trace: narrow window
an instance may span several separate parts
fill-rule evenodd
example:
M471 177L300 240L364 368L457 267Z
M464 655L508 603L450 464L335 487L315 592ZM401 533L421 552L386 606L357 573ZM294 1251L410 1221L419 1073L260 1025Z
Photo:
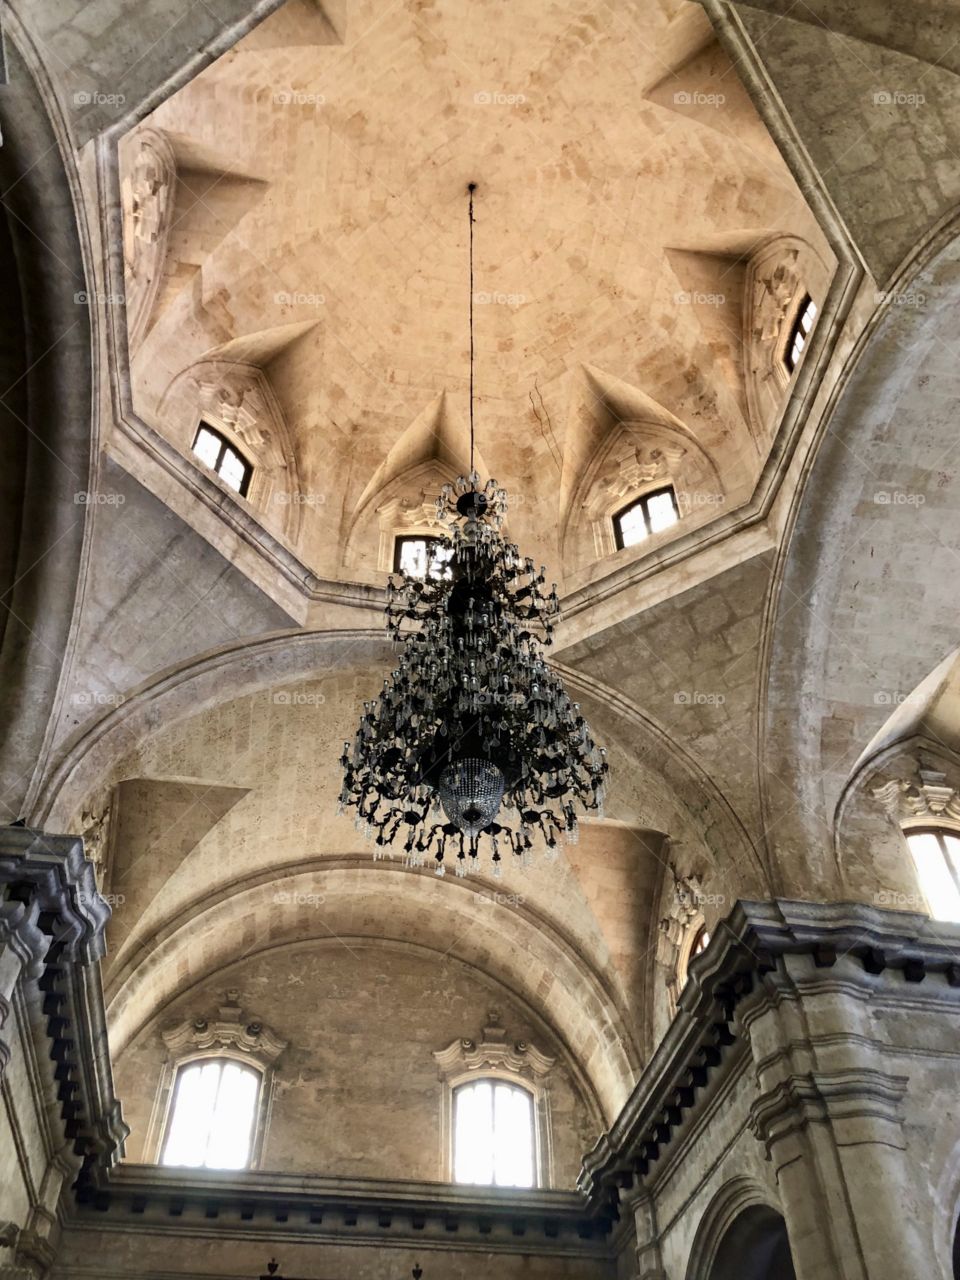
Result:
M675 491L671 485L642 495L614 516L614 526L617 549L633 546L650 536L677 523L680 517Z
M201 1167L220 1169L243 1169L249 1165L262 1078L259 1072L229 1059L207 1059L182 1065L178 1070L161 1162L164 1166Z
M491 1186L532 1187L536 1185L536 1141L534 1097L527 1089L495 1079L481 1079L457 1087L454 1092L454 1182Z
M914 861L920 886L932 917L940 921L960 923L960 835L938 828L906 832L907 843Z
M696 935L691 948L690 957L692 959L704 952L709 944L711 938L711 934L705 925L701 927Z
M442 538L427 536L402 536L395 539L394 570L418 579L451 580L453 548Z
M786 346L784 359L787 369L792 373L796 367L804 350L817 315L817 307L810 296L806 294L797 311Z
M193 446L193 452L231 488L242 496L247 495L253 471L253 467L231 443L220 433L205 423L201 423L197 431Z

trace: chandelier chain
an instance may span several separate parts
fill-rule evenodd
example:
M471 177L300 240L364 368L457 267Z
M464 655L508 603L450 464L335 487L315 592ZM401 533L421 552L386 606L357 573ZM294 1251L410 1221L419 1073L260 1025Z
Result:
M469 325L470 347L469 370L469 414L470 436L470 474L475 470L474 456L475 450L475 340L474 307L475 300L474 287L475 272L474 267L474 227L475 223L474 204L474 194L478 184L471 182L468 186L469 197L468 206L469 234Z

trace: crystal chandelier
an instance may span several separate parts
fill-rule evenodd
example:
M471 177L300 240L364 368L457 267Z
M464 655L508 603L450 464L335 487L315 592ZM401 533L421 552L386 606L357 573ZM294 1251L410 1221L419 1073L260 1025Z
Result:
M526 860L537 842L554 852L561 838L572 844L578 837L577 805L601 814L607 765L604 751L595 745L581 711L544 660L541 645L550 645L559 607L555 583L547 593L544 572L501 535L508 498L492 479L482 486L473 465L473 185L470 189L471 474L442 488L436 510L449 560L444 575L388 579L386 625L400 653L397 664L376 702L366 702L353 745L344 743L341 805L356 807L357 825L382 848L400 841L409 865L420 866L431 856L442 876L447 853L455 854L457 875L476 865L481 846L491 849L494 873L499 875L504 851Z

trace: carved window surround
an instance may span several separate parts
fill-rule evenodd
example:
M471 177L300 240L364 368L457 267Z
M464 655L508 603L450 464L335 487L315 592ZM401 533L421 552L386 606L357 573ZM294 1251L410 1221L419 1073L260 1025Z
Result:
M376 508L379 532L377 566L381 572L394 573L394 559L396 539L401 536L444 537L446 532L437 518L436 497L440 487L439 482L433 494L424 487L416 498L399 496L392 498Z
M239 993L231 989L227 994L227 1003L219 1008L219 1018L213 1022L202 1016L187 1020L161 1033L167 1054L149 1126L145 1149L152 1163L159 1163L164 1139L168 1128L177 1074L182 1067L206 1059L231 1059L256 1070L261 1076L254 1130L251 1142L249 1168L257 1168L260 1164L271 1112L275 1064L287 1046L272 1030L257 1020L248 1019L237 1002Z
M657 961L666 969L666 979L671 1017L675 1015L680 995L686 983L692 949L701 930L706 924L701 906L704 896L700 882L696 876L682 877L671 867L674 883L674 889L667 913L660 919Z
M455 1040L445 1049L433 1053L441 1083L441 1179L450 1183L453 1178L453 1110L454 1092L458 1086L480 1079L497 1079L526 1088L534 1098L537 1187L551 1187L553 1180L553 1162L548 1081L556 1060L525 1041L508 1042L506 1029L502 1026L498 1010L490 1011L488 1025L483 1028L482 1040L476 1041L466 1038Z
M830 271L811 245L795 237L783 236L768 242L755 253L748 264L745 290L744 345L748 407L751 425L759 440L771 439L783 407L793 375L786 362L787 350L796 313L806 296L810 296L819 308L829 286Z
M919 782L905 778L894 779L874 789L873 794L894 821L905 829L917 825L939 825L960 831L960 788L950 785L946 774L938 770L920 767L917 771Z

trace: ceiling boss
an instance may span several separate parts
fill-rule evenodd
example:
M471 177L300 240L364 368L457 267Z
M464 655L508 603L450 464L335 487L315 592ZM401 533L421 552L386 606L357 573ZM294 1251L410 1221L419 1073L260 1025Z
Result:
M382 848L400 843L410 866L421 866L432 856L438 875L444 875L447 855L453 853L458 876L476 867L482 846L490 851L494 874L500 874L503 852L527 859L537 843L554 852L561 838L575 843L578 831L577 806L601 814L608 765L583 716L543 657L560 610L555 583L548 592L545 573L501 535L508 495L491 479L482 486L474 467L474 184L470 184L470 474L444 486L436 503L446 555L441 572L421 579L405 574L387 583L386 622L400 655L377 701L366 702L353 744L344 743L341 805L355 807L358 826Z

